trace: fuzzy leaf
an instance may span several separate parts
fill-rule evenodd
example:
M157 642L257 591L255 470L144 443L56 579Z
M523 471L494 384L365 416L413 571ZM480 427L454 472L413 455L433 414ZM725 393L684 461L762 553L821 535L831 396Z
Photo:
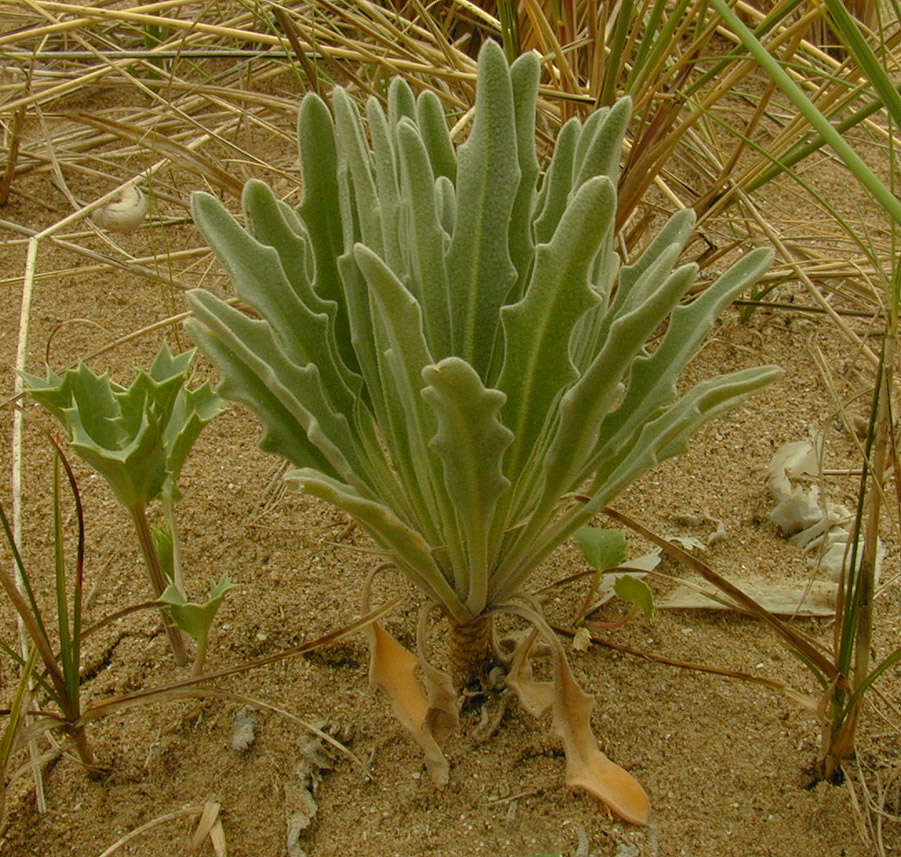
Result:
M562 393L578 376L565 346L578 320L600 302L587 277L599 244L615 213L615 192L609 180L598 178L586 184L568 206L550 243L538 246L533 271L526 293L520 302L502 309L504 336L506 351L498 385L507 395L508 401L504 409L504 422L516 436L506 468L509 477L516 479L525 459L532 450Z
M411 240L407 248L409 256L410 285L413 293L422 306L423 319L427 340L434 359L441 359L451 354L451 321L450 290L445 261L445 234L439 219L439 201L437 197L435 179L425 144L410 121L402 121L397 128L405 222Z
M487 371L499 320L498 312L517 276L508 247L508 226L521 179L517 149L514 104L509 70L502 51L496 43L487 40L479 56L479 76L473 125L467 141L458 148L456 224L447 258L448 277L450 281L453 336L453 352L471 364L481 376Z
M317 294L325 301L330 301L337 307L334 332L336 349L350 370L357 369L357 358L352 347L348 312L337 262L344 251L337 173L337 154L333 124L327 106L318 96L309 92L301 103L298 120L298 141L303 189L304 193L299 212L308 234L312 251L315 275L314 286Z
M514 437L499 421L497 415L506 398L499 390L485 388L474 369L459 358L452 357L423 369L422 376L427 385L421 395L434 412L438 428L429 444L442 461L447 492L454 502L459 530L463 534L469 573L469 585L467 593L460 593L472 615L479 615L488 604L489 548L487 540L495 506L499 498L509 487L509 480L503 475L502 456Z
M421 535L395 516L387 506L361 496L351 487L311 469L290 470L284 478L300 491L318 497L345 511L368 531L379 545L392 553L392 558L417 585L421 586L436 602L445 605L452 614L468 619L468 614L431 554L430 547Z
M690 304L677 306L673 311L667 331L662 341L652 354L639 356L633 363L625 397L617 409L604 420L600 431L601 447L598 457L611 454L623 444L626 438L639 428L663 405L673 400L676 395L676 381L681 370L697 349L711 328L715 320L739 292L760 277L770 264L773 257L769 251L762 249L752 252L729 269Z
M632 113L632 103L630 97L624 97L616 102L608 111L597 111L593 116L600 117L596 123L586 124L580 139L580 145L573 168L573 191L577 191L585 182L597 176L603 176L614 182L618 174L623 140Z
M452 182L456 180L456 155L441 101L435 93L425 89L416 100L416 113L418 128L430 160L432 173L437 177L444 176Z
M204 383L201 387L191 390L184 387L179 391L162 439L166 453L167 487L163 490L168 490L174 499L178 499L177 480L186 459L204 426L222 412L222 399L213 392L208 383Z
M695 279L697 269L693 266L684 266L668 276L644 302L612 323L609 337L590 367L561 400L559 429L549 449L545 465L547 475L544 504L555 504L559 495L574 488L579 474L595 444L600 424L617 392L618 382L652 331L666 316Z
M353 189L356 214L358 218L360 239L381 256L384 251L380 201L372 166L371 157L366 145L364 132L358 108L347 92L338 86L332 94L332 103L335 114L335 133L339 162L339 171L343 167L347 170ZM348 243L345 236L345 248Z
M50 371L46 380L22 373L30 393L60 421L75 452L103 476L120 502L129 509L149 503L157 497L167 482L173 486L186 456L204 423L218 413L218 400L206 387L192 393L185 388L187 371L194 354L192 350L175 356L164 343L148 372L139 370L132 385L126 388L111 381L107 374L97 375L83 364L61 377ZM196 422L178 405L180 398L183 403L191 402L201 410L195 412Z
M366 102L367 123L372 146L372 157L375 174L384 259L393 270L403 272L404 268L398 221L401 214L401 200L398 184L399 180L396 162L393 132L379 102L373 95Z
M572 117L559 132L551 161L542 183L534 221L536 243L548 243L553 235L569 201L572 184L573 161L581 130L579 119Z
M532 267L534 246L531 224L539 167L536 153L535 140L536 107L540 72L540 64L532 51L519 56L510 67L510 72L515 118L517 159L520 172L520 180L509 221L509 246L511 259L517 271L517 284L506 298L508 302L520 297Z

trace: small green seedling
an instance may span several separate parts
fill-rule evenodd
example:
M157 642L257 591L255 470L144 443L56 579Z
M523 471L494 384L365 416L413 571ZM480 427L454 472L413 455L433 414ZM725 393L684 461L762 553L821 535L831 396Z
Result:
M627 571L612 571L622 567L626 560L627 552L627 540L624 532L616 528L606 529L586 526L577 531L576 540L586 559L595 570L590 588L576 619L576 625L613 594L634 606L625 620L616 622L617 626L631 620L640 610L649 621L653 617L654 605L652 592L641 577Z
M132 385L126 388L112 381L107 374L97 375L84 364L59 376L49 369L46 379L22 373L30 394L61 422L73 450L103 477L132 518L155 596L160 597L170 582L183 592L173 506L180 496L176 482L185 461L202 428L221 411L221 400L206 383L193 390L186 387L193 350L174 356L164 343L149 371L139 370ZM172 545L171 581L164 570L146 513L150 502L160 499ZM164 614L164 625L178 666L188 662L183 640L168 614Z
M234 587L226 574L217 582L211 584L206 601L200 603L187 601L174 583L170 584L158 599L165 604L167 610L179 628L193 637L198 645L193 667L194 676L201 673L207 650L209 633L214 618L227 592Z

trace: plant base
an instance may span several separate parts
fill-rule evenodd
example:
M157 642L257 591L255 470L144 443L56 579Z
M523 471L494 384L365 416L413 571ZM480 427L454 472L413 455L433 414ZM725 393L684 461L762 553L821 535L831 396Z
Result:
M483 686L485 675L493 662L490 645L493 620L491 616L482 616L464 624L451 623L450 650L449 655L453 685L459 690L464 690L475 685Z

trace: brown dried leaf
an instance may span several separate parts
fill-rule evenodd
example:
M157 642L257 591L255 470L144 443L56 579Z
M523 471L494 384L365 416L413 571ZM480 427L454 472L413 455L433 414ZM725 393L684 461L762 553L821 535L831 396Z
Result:
M424 658L420 657L418 663L427 694L428 708L425 719L425 727L440 745L459 724L459 695L454 687L450 675L427 662Z
M832 581L810 581L806 584L775 583L767 578L752 576L743 578L742 589L765 609L779 616L797 617L802 616L815 616L826 617L834 615L838 585ZM656 600L655 605L660 609L699 609L728 610L737 608L716 598L716 594L707 595L695 587L680 585L666 595Z
M607 758L599 749L590 727L590 715L593 705L593 699L583 692L574 679L565 658L561 652L555 655L555 690L553 704L553 723L556 734L562 739L567 763L566 781L568 785L581 787L604 802L612 811L630 823L645 825L649 822L650 802L642 787L630 774Z
M367 628L370 651L370 684L384 691L391 700L394 714L424 752L426 765L433 783L440 787L447 784L449 777L449 765L435 739L428 722L429 704L416 678L417 658L400 644L377 623L373 622Z
M523 708L534 717L540 717L553 706L555 696L554 683L534 680L529 656L537 634L534 630L517 644L505 682L517 695Z

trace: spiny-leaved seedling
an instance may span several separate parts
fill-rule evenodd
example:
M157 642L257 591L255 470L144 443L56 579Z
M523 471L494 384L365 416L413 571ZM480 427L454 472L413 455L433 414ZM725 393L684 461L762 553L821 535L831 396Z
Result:
M202 428L221 411L221 400L206 383L195 389L188 388L189 369L194 350L174 356L164 343L148 371L139 370L133 383L127 388L112 381L107 374L97 375L83 363L59 376L48 368L47 379L22 373L31 396L55 416L65 430L72 449L104 478L118 500L131 515L155 598L159 598L171 583L184 598L173 504L179 499L178 476ZM188 660L183 641L170 613L164 613L164 624L177 664L182 665ZM147 519L147 505L159 498L167 522L154 534ZM172 560L165 568L160 555L167 552Z
M332 111L312 93L300 105L299 141L304 197L296 210L279 200L265 184L252 180L243 195L246 230L210 194L195 194L193 215L254 317L202 290L191 292L189 332L222 374L221 393L249 405L264 423L262 446L294 464L286 479L297 488L341 508L369 533L387 558L439 606L450 624L453 679L402 647L377 624L370 626L371 680L391 695L396 713L422 747L434 782L446 782L449 768L438 743L455 723L457 691L494 658L507 664L506 682L534 714L549 710L567 755L567 782L590 790L628 820L647 821L649 801L634 779L600 753L588 723L592 700L576 686L560 644L523 588L535 567L644 471L680 451L696 428L777 377L776 367L754 368L706 380L678 397L676 379L723 309L764 272L771 258L766 250L749 253L692 302L682 303L698 274L695 264L676 265L693 228L692 213L675 214L637 260L623 266L614 248L617 171L631 104L626 100L562 127L547 170L540 172L534 130L540 63L529 54L508 65L499 46L488 41L480 54L474 120L466 142L454 145L438 98L426 90L417 98L400 78L390 85L387 114L373 97L365 104L365 123L349 93L339 88L331 96ZM512 613L535 626L511 654L494 645L491 628L498 613ZM553 682L532 679L529 654L538 632L554 652ZM646 343L666 323L653 351Z

